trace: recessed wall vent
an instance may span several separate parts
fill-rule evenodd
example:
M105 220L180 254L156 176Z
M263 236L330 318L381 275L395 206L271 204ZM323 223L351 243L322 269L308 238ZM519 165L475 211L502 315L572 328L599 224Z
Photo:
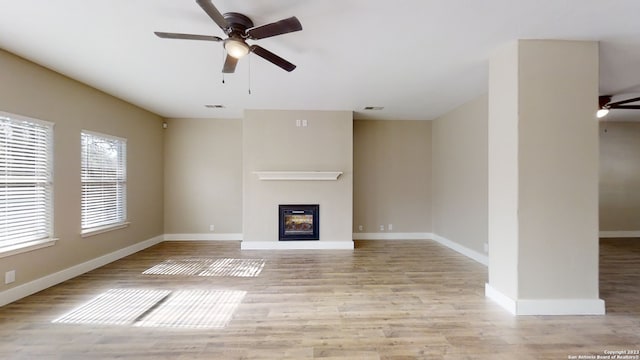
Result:
M204 106L207 108L213 108L218 109L225 108L225 106L220 104L208 104Z
M365 109L363 110L371 111L375 111L382 110L385 108L381 106L367 106L363 108Z

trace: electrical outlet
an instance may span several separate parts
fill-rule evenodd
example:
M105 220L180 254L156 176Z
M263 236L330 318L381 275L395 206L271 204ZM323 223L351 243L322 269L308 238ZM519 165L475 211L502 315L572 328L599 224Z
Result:
M392 224L388 224L387 230L388 229L390 232L393 228L393 225Z
M215 230L215 225L209 225L209 230L210 232L214 232Z
M358 228L359 231L363 231L363 226L361 225L359 225Z
M5 273L5 284L7 284L15 282L15 270L10 270Z
M384 225L380 225L380 231L384 231L385 229L384 230Z

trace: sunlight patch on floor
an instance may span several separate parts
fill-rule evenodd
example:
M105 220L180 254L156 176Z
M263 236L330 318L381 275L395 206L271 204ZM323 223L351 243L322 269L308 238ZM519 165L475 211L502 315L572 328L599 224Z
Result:
M191 290L179 291L132 289L110 289L87 303L52 321L52 323L110 325L131 325L143 327L160 327L210 329L220 329L226 327L245 295L246 291L226 290Z
M218 259L205 270L198 274L200 276L221 276L244 277L257 277L261 272L265 264L264 259Z
M168 296L171 292L167 290L127 289L110 289L87 303L52 321L54 323L83 324L94 324L117 325L130 324L134 322L158 303Z
M173 293L169 298L140 321L135 326L150 327L191 328L213 328L218 329L226 327L233 315L236 309L242 301L247 292L243 291L220 290L194 290L190 291L178 291Z
M166 260L144 271L142 274L149 275L182 275L189 276L196 275L201 272L203 268L205 268L215 260L209 259L193 258L195 259L172 259Z
M264 267L265 263L264 259L233 259L229 258L219 259L195 258L191 259L172 259L166 260L144 271L143 274L148 275L173 275L196 276L218 276L241 277L257 277L261 272Z

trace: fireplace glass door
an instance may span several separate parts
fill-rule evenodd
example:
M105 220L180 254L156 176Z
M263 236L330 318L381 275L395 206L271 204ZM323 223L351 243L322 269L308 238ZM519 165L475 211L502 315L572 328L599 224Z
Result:
M319 205L279 205L279 240L319 240Z

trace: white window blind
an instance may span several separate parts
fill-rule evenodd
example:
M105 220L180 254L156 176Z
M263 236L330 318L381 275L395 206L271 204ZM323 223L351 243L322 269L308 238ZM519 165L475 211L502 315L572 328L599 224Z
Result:
M0 252L30 245L37 241L51 238L53 231L53 219L52 210L53 206L52 177L53 147L53 124L16 115L0 112Z
M87 233L125 224L127 215L126 209L126 139L119 138L87 131L81 131L81 154L82 158L81 171L82 187L81 222L82 232Z

